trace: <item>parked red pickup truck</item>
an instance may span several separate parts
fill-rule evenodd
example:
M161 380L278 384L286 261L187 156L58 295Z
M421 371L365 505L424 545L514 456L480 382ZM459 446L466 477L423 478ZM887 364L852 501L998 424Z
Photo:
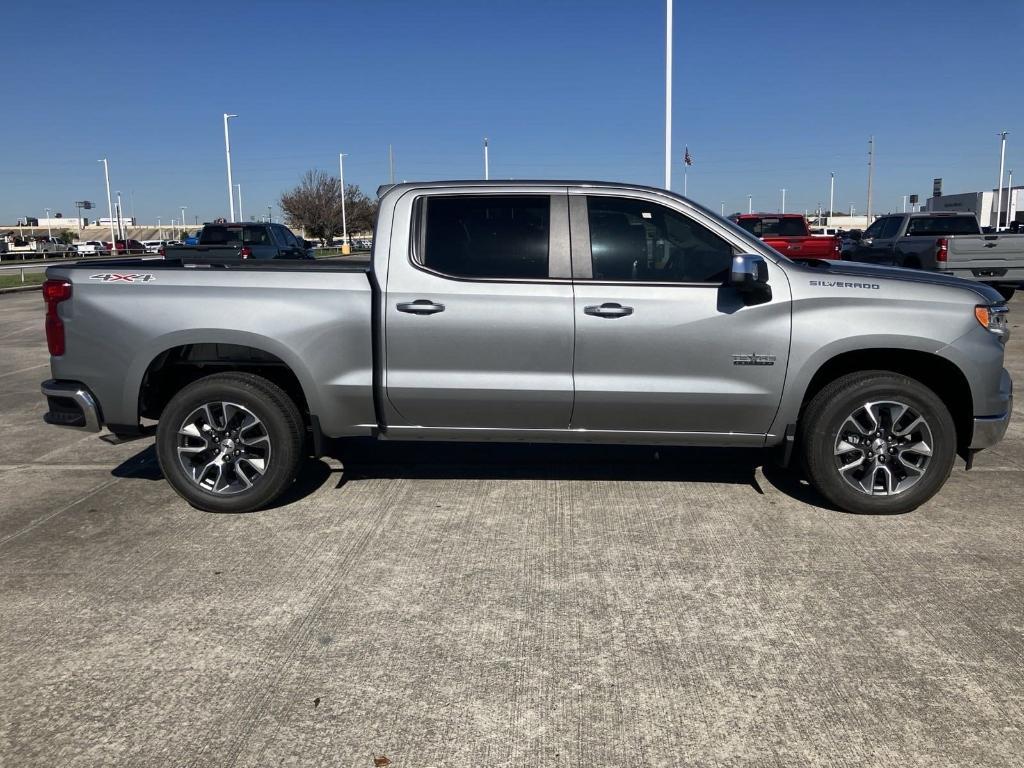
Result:
M841 240L837 237L811 235L805 216L798 214L784 214L752 213L736 215L735 221L741 227L756 236L781 253L792 259L818 259L839 260L841 256Z

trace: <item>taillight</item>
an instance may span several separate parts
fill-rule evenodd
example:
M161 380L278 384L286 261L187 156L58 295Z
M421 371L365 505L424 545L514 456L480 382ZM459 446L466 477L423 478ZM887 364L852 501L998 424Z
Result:
M165 246L161 245L158 249L158 255L162 257L166 257L166 250Z
M834 240L833 252L836 258L840 258L841 254L841 239L837 236Z
M247 246L242 246L240 250L240 258L245 259L250 258L252 254L251 248Z
M65 351L65 336L63 323L58 313L58 304L71 298L72 290L71 283L65 280L50 280L44 281L42 292L46 307L45 330L49 352L53 356L62 356Z
M948 238L938 238L936 241L936 253L935 257L937 262L947 262L948 258Z

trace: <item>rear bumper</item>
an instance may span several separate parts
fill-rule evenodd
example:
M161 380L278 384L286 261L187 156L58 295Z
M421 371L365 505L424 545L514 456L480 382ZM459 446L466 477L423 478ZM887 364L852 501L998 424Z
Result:
M88 388L79 382L54 380L47 380L41 384L41 390L48 402L48 410L43 418L47 424L78 429L89 432L99 432L103 424L97 401Z

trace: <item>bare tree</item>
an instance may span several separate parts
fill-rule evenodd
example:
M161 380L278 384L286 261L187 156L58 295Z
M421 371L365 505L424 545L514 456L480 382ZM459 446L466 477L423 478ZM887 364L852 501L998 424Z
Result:
M298 186L280 197L280 206L289 225L303 230L307 236L329 242L343 232L340 180L322 171L310 170L303 175ZM377 203L366 196L356 184L345 184L345 213L349 232L367 232L372 230L376 217Z
M322 240L329 241L342 230L341 186L338 178L317 170L310 170L303 175L298 186L289 192L282 193L279 205L285 215L286 223L295 228L301 228L308 236Z

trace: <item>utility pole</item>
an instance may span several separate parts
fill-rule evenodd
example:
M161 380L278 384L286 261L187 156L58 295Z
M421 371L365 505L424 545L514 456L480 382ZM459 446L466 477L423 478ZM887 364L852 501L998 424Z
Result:
M873 174L874 148L874 140L872 135L869 138L868 166L867 202L867 225L870 226L872 213L872 196Z
M488 138L484 136L483 143L484 171L484 179L489 181L489 153Z
M665 86L665 186L666 190L671 190L671 169L672 163L671 140L672 114L672 70L673 16L673 0L666 0L666 63Z
M1004 130L999 133L1001 144L999 170L998 195L998 200L995 219L995 228L997 232L1001 229L1000 222L1002 212L1003 190L1003 178L1005 157L1006 139L1008 132Z
M342 244L344 254L348 250L347 225L345 201L345 186L344 179L343 160L346 155L343 153L339 153L339 167L342 202L343 234Z
M835 175L834 171L830 173L830 185L829 208L828 215L830 218L833 214L834 206L834 189ZM828 219L826 216L826 225Z
M183 231L187 226L187 222L185 216L185 211L187 208L187 206L181 206L180 209L181 213L181 217L180 224Z
M226 157L227 175L227 182L229 197L230 221L235 221L234 206L234 190L232 178L232 172L228 120L238 116L234 114L224 113L223 118ZM184 217L181 222L184 226Z
M785 204L786 200L786 189L782 187L781 192L781 213L785 214L786 208Z
M752 195L748 195L748 214L752 214Z
M1007 210L1005 220L1007 230L1014 215L1013 206L1013 202L1014 198L1012 182L1012 169L1010 169L1008 173L1007 194Z
M239 221L244 221L244 216L242 206L242 198L241 187L240 183L235 185L237 191L238 201L238 215Z
M392 185L395 183L394 166L394 161L393 148L391 143L388 146L389 176L389 180Z
M107 157L97 161L103 163L104 167L105 180L107 200L108 200L108 214L111 233L111 240L112 248L114 242L116 239L114 235L113 212L109 176L109 170Z
M120 190L116 192L117 204L117 215L119 239L125 239L125 235L123 217L123 210Z

